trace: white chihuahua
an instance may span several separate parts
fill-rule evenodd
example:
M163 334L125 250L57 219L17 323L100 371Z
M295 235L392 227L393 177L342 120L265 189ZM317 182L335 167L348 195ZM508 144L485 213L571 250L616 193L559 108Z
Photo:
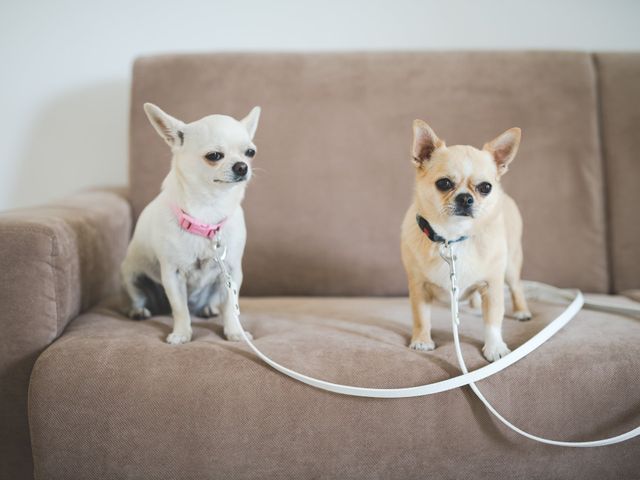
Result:
M190 312L208 318L221 312L226 339L234 341L241 341L241 333L232 322L232 303L227 301L227 295L213 253L218 239L226 248L225 262L233 279L239 288L242 281L241 262L246 240L246 231L241 203L244 197L247 183L252 175L251 162L257 151L253 141L260 114L260 107L254 107L246 118L239 121L224 115L212 115L187 124L167 114L153 104L145 103L144 109L152 125L170 147L173 155L171 169L163 183L161 192L141 213L121 270L124 286L132 302L129 316L136 319L144 319L156 314L172 312L174 321L173 332L166 337L169 344L189 343L192 335Z

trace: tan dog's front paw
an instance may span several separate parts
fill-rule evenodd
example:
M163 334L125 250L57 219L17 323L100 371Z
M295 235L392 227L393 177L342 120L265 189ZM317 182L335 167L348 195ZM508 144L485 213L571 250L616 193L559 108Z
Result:
M505 342L500 340L501 341L497 341L485 344L482 350L484 356L488 361L493 362L505 356L510 353L510 349L507 346Z
M531 319L532 318L532 314L528 311L514 311L513 316L519 321L527 321Z
M225 332L225 336L228 341L236 342L240 342L244 340L242 335L240 332L228 333ZM249 332L245 331L246 336L251 340L253 339L252 335Z
M413 350L420 351L429 351L434 350L436 346L434 342L430 338L426 338L418 336L414 336L411 341L409 348Z
M166 339L166 342L174 345L188 343L191 339L192 333L190 329L188 332L179 332L175 331L168 335Z

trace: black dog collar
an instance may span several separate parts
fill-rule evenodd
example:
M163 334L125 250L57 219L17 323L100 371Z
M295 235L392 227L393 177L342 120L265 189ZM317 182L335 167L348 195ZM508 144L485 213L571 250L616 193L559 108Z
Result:
M447 242L451 244L459 242L466 240L469 236L462 236L456 239L452 240L448 240L436 233L430 224L425 218L418 214L417 213L416 220L418 225L421 230L432 242L439 243L443 243Z

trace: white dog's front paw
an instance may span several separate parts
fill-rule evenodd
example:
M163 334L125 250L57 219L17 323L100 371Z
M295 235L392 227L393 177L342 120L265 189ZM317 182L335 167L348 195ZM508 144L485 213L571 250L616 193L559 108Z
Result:
M225 336L228 341L236 342L240 342L244 340L242 335L240 332L236 332L226 333L225 331ZM246 336L251 340L253 339L252 335L249 332L245 331Z
M482 350L484 356L488 361L493 362L505 356L510 353L510 351L505 342L501 340L495 341L485 344Z
M166 342L174 345L188 343L191 339L192 333L190 329L189 331L185 332L179 331L175 331L168 335L166 339Z
M151 315L150 311L146 308L142 307L143 308L134 308L136 307L129 309L128 316L132 319L139 320L143 320L151 317Z

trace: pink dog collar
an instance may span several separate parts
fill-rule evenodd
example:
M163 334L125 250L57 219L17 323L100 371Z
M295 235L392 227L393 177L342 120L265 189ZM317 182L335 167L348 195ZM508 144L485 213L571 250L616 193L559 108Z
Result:
M213 225L201 222L192 217L186 213L180 208L178 206L174 205L172 209L176 215L179 224L182 229L192 234L198 235L207 238L213 238L221 229L228 219L224 218L218 223Z

